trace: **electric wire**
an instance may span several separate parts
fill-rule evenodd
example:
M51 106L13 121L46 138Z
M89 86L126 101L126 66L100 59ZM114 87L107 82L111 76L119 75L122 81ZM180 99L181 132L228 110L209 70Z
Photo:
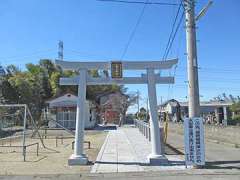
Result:
M98 1L109 2L116 3L120 3L135 4L142 4L157 5L163 5L172 6L176 6L180 4L175 3L159 2L148 2L144 1L146 2L142 1L135 1L119 0L96 0Z
M164 52L163 57L162 59L165 60L166 54L168 50L169 46L170 43L173 35L176 23L180 12L181 6L181 4L180 4L177 10L177 12L174 19L171 30L168 40L166 47Z
M162 59L164 60L162 61L166 61L166 60L171 49L177 33L182 22L184 14L184 11L182 14L178 23L176 27L176 30L175 27L175 26L177 22L178 18L182 5L182 0L181 0L179 6L177 10L176 16L175 16L171 30L168 40L167 45L165 49L165 51ZM173 85L170 85L169 83L168 88L168 92L167 99L171 98L170 97L170 91L172 88L172 95L173 93ZM175 66L174 72L174 76L175 78L176 70L177 66ZM171 72L169 69L169 76L171 76ZM175 28L175 32L174 31L174 30Z
M145 3L141 11L139 16L138 17L137 21L131 33L124 49L120 59L121 60L124 58L127 52L131 42L132 42L133 39L139 25L143 17L147 4ZM146 2L150 1L148 0L144 1Z
M183 12L180 19L175 31L175 32L171 41L168 49L167 50L165 57L162 59L166 60L172 47L174 41L178 31L182 22L184 16L184 12Z

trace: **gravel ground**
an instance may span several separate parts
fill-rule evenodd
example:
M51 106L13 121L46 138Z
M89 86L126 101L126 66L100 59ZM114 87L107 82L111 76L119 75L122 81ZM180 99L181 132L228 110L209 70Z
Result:
M96 157L103 143L107 133L103 131L85 131L85 140L91 142L91 147L89 150L87 144L85 144L85 152L89 158L90 162L89 165L83 166L68 166L67 161L70 156L73 152L72 147L72 142L75 138L68 139L64 139L62 145L60 140L58 140L58 146L56 147L56 137L61 135L70 137L68 136L72 136L61 130L49 130L47 139L44 139L44 143L48 149L43 148L40 144L39 155L38 157L36 154L36 146L30 146L27 150L26 162L23 162L22 148L17 148L13 147L7 148L0 147L0 175L27 175L50 174L74 174L79 173L90 172L92 164L96 159ZM36 139L26 138L26 144L29 144L38 142L40 143L40 139ZM12 146L22 144L21 139L15 142L11 142Z

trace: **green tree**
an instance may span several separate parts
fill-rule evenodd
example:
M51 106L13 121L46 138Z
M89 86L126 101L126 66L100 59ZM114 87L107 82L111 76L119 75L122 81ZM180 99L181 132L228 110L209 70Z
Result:
M235 102L237 103L232 104L230 108L231 111L237 113L239 113L240 115L240 102Z
M51 60L47 59L41 59L39 63L40 67L45 70L48 75L48 77L51 77L52 73L57 72L61 72L61 68L56 66Z
M240 122L240 101L238 102L236 102L230 106L230 109L234 114L232 118L234 120L236 120Z
M19 68L18 68L14 65L8 65L6 68L7 76L12 76L16 74L21 72Z
M77 95L77 86L60 86L59 81L60 77L72 77L80 74L74 71L63 71L60 67L55 65L51 60L47 59L41 59L38 64L31 64L33 63L26 64L26 70L22 71L14 65L9 65L6 69L6 74L1 80L2 84L0 88L1 88L2 96L7 103L16 103L27 104L31 110L32 114L36 120L38 120L45 105L46 100L69 92ZM100 94L108 92L126 92L125 86L111 85L103 85L99 86L95 85L96 86L87 86L87 99L96 100L96 97ZM94 78L100 77L100 74L98 70L90 70L88 73ZM104 76L108 76L108 71L104 71Z
M143 107L141 107L138 114L137 112L136 115L140 120L145 120L147 115L147 110Z
M61 73L59 72L53 72L50 77L49 79L52 91L53 96L58 96L56 95L60 94L60 89L59 80L61 76Z
M2 98L1 97L2 102L9 103L16 103L16 99L17 100L19 96L17 90L12 87L8 80L5 78L3 78L0 88L1 88Z

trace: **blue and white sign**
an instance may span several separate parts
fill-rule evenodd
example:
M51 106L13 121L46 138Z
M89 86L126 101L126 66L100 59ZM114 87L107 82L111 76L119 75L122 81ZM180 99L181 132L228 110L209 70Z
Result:
M191 119L187 118L185 119L184 120L184 129L185 153L185 157L186 165L204 165L205 163L205 154L204 135L204 131L203 122L202 118L193 118Z

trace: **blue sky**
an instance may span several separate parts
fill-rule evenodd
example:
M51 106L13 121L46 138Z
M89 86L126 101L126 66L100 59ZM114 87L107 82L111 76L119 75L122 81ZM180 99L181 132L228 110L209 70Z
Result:
M2 0L0 3L0 20L1 24L0 33L0 61L1 65L5 66L9 64L14 64L23 69L25 64L30 62L35 63L41 58L48 58L53 59L57 58L57 46L58 40L64 41L64 59L74 61L117 60L121 58L124 48L135 25L138 17L144 5L129 4L109 3L92 0L15 0ZM236 0L215 0L213 5L202 19L197 24L198 53L201 99L205 100L218 95L224 92L228 94L240 95L240 75L239 71L240 61L240 44L240 1ZM145 12L138 27L129 47L124 60L161 60L164 52L174 18L178 7L172 6L147 5ZM183 22L176 37L175 41L169 55L169 58L179 57L179 62L176 72L176 84L171 86L165 85L157 85L158 102L160 103L161 96L163 101L169 98L176 98L182 101L186 100L187 93L186 62L186 57L184 54L186 51L185 31ZM138 88L143 96L141 103L144 106L147 95L147 88L143 85L139 86L131 85L128 91L136 91ZM207 0L199 0L196 6L196 13L207 3ZM157 2L179 2L179 0L151 0ZM173 70L169 73L173 74Z

